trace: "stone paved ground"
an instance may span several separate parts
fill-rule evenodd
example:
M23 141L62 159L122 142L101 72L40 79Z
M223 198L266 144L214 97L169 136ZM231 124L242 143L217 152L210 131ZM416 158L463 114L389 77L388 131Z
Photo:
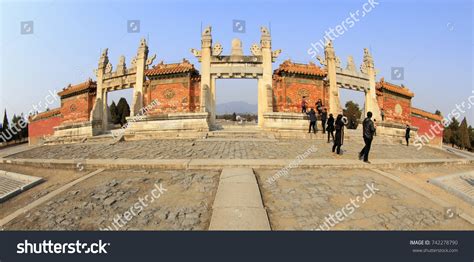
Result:
M257 170L257 175L271 224L273 230L311 230L320 227L328 229L324 222L326 217L337 212L350 203L350 199L356 200L358 196L362 197L366 184L374 183L375 187L379 189L372 197L367 199L365 203L355 202L359 207L334 227L330 230L474 230L474 226L459 218L451 219L446 219L444 214L445 210L425 197L369 170L351 170L322 168L318 170L292 170L290 175L281 177L274 183L269 184L265 181L279 170ZM350 209L346 208L346 213L350 213Z
M11 156L13 158L73 159L114 159L118 158L139 159L244 159L291 159L303 153L313 145L319 150L309 155L309 158L331 158L356 159L358 153L364 145L358 140L346 141L343 147L344 152L343 156L336 156L331 151L331 145L322 140L297 139L289 140L261 141L223 141L175 140L149 140L121 142L114 145L104 144L77 144L45 146L37 148ZM371 153L371 159L405 159L409 158L420 159L451 158L458 158L460 157L435 148L425 147L418 151L415 146L411 146L374 144Z
M188 171L161 171L125 170L123 171L105 171L76 185L64 193L54 198L50 201L15 219L4 227L8 230L96 230L103 229L109 226L114 229L131 230L207 230L210 222L211 208L217 188L219 172L215 171L194 172ZM137 215L122 227L112 225L114 217L123 214L133 206ZM151 193L155 184L161 184L167 191L153 201ZM137 212L140 196L146 205L139 204L144 208L141 212ZM157 196L158 191L154 191Z

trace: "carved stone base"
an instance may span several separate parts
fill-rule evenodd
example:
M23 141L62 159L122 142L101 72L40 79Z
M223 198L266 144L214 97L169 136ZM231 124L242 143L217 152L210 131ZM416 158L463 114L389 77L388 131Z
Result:
M63 124L59 126L54 128L54 133L53 137L86 137L95 136L101 134L102 130L100 125L102 124L98 123L94 123L90 121L86 121L86 122L67 124Z
M169 113L171 114L166 114L155 116L131 117L127 118L128 126L122 130L127 139L142 137L160 137L161 135L175 137L187 137L197 132L205 132L209 131L208 117L208 113Z

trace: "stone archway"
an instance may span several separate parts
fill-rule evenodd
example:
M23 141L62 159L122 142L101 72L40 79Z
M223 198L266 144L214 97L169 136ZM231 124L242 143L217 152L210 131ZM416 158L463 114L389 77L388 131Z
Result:
M129 88L133 88L133 99L131 107L131 116L137 115L143 106L143 99L145 76L145 71L149 65L151 65L156 56L154 55L148 59L148 47L145 39L143 38L140 43L137 53L137 56L132 59L131 67L127 68L125 61L125 57L121 56L114 72L108 57L108 50L107 48L103 51L99 60L98 68L95 71L97 79L97 95L91 115L91 119L93 126L103 132L109 130L110 114L107 103L107 92Z
M340 103L339 88L345 88L365 92L365 110L364 115L370 110L374 116L380 116L380 111L376 96L376 81L375 83L376 72L373 59L367 48L364 49L363 63L358 71L353 60L352 55L348 57L346 68L342 68L340 60L335 54L334 48L331 41L325 45L325 58L318 57L319 62L324 66L327 71L327 76L329 84L329 93L330 113L337 114L342 112Z
M258 79L258 111L259 127L263 126L264 119L263 115L268 112L272 112L273 108L272 104L273 96L268 90L272 91L272 79L273 73L272 68L272 64L281 52L281 50L272 51L271 46L271 38L270 33L267 28L262 27L260 44L253 44L251 48L252 55L248 56L243 54L242 45L240 39L233 39L232 44L231 55L222 55L223 48L221 44L217 43L213 45L212 42L211 27L207 27L202 34L201 50L191 49L191 51L198 59L201 64L201 98L201 112L209 112L209 123L211 127L215 124L216 112L216 79L226 78L251 79Z

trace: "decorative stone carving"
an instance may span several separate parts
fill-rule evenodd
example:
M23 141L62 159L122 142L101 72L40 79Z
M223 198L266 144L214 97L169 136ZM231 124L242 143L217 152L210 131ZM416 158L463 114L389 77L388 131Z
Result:
M317 56L317 59L322 66L325 67L327 66L327 62L323 57L319 56Z
M197 58L200 58L201 56L201 51L193 48L190 49L192 50L190 50L193 55Z
M156 58L156 54L152 55L151 57L147 58L145 65L145 69L146 68L150 67L148 66L151 65Z
M298 96L301 97L305 96L308 97L309 95L309 91L307 89L301 88L303 89L299 89L297 92Z
M336 68L340 69L341 67L341 62L340 58L336 56L335 59L335 64Z
M261 47L264 48L271 48L271 38L269 30L265 27L261 27Z
M213 47L212 51L212 55L215 56L220 56L222 54L223 48L221 44L220 43L216 43Z
M356 67L352 56L348 56L347 64L346 69L350 71L354 72L356 71Z
M131 67L134 68L136 67L137 57L133 57L131 63Z
M373 69L374 67L374 62L372 57L367 48L364 48L364 55L363 62L361 66L361 72L365 74L367 74L369 73L368 69L371 68Z
M282 51L283 50L279 49L272 52L272 62L275 62L276 58L278 58L279 54L280 55Z
M125 58L122 54L122 56L120 56L116 71L119 74L123 74L125 71L126 69Z
M325 55L326 59L335 59L335 53L332 41L328 41L325 46Z
M112 64L109 62L108 62L105 68L105 73L111 73L113 69Z
M242 43L240 39L235 38L235 39L232 40L232 43L231 56L243 56Z
M203 32L202 35L206 35L210 36L211 34L212 28L211 26L207 26Z
M270 34L269 30L265 27L262 26L261 28L261 32L262 36L270 36Z
M397 103L395 106L395 115L400 116L402 115L403 111L403 109L401 105Z
M175 95L175 92L171 89L166 89L164 92L164 97L168 99L172 99Z
M259 45L255 43L251 46L250 50L251 52L254 56L261 56L262 54L260 45Z

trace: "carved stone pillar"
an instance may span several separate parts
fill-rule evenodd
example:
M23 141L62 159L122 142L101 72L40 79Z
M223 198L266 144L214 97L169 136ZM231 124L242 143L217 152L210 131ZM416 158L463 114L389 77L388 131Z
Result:
M267 28L261 26L261 39L260 43L261 47L262 63L262 77L258 81L258 123L261 128L264 124L264 118L263 116L265 112L271 112L273 107L272 104L272 99L269 100L267 90L267 86L272 86L272 80L273 72L272 67L273 57L271 43L271 37L270 33Z
M327 71L327 76L329 83L329 113L331 113L335 116L342 112L340 103L339 88L337 85L336 66L336 57L332 41L329 41L325 47L325 63Z
M106 95L106 90L104 90L103 85L104 74L111 71L113 66L109 63L108 54L108 49L106 48L102 53L99 61L97 70L95 71L97 80L97 86L96 99L92 110L90 119L94 126L101 125L99 126L102 131L107 130L108 124L108 116L106 115L107 111L107 103L105 93Z
M376 96L376 85L375 80L376 76L376 72L373 59L367 48L364 48L364 54L363 63L361 66L361 71L369 76L369 87L367 91L366 89L365 96L365 115L370 111L373 115L373 119L380 120L380 108L379 108Z
M148 51L148 47L145 39L143 38L140 43L138 50L137 55L132 63L135 68L136 66L136 81L133 92L133 98L131 110L131 115L129 116L134 116L138 114L143 106L144 85L145 77L144 72L146 68L147 62Z

